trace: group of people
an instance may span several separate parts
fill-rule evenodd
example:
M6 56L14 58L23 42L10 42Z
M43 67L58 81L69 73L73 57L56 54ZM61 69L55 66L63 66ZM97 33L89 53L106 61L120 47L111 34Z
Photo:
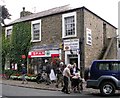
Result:
M63 71L63 77L64 85L62 89L62 92L69 94L70 93L70 89L74 90L75 92L76 90L80 92L81 91L83 90L82 84L82 80L80 76L80 70L76 65L76 63L72 64L74 65L68 64Z
M42 67L43 72L47 73L46 74L46 84L49 85L53 79L54 81L55 79L57 89L61 83L61 87L63 87L61 91L65 93L69 94L71 89L75 91L78 90L78 91L83 90L81 77L80 76L80 70L77 66L76 63L66 65L62 62L59 63L56 67L57 68L55 68L48 63L48 61L45 61L45 64L47 65L43 66ZM26 70L24 64L22 64L22 75L23 73L22 80L23 80L22 83L23 85L24 82L28 83L26 79L25 78Z

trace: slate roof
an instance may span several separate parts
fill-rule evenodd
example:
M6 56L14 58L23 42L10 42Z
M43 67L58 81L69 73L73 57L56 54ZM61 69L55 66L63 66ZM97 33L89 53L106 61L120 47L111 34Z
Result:
M54 8L44 11L36 13L34 13L30 15L23 17L20 18L15 20L15 21L12 22L7 25L9 25L20 22L30 20L36 19L42 17L55 14L58 13L59 13L72 9L68 6L70 5L67 5L63 6Z
M44 17L50 16L56 14L68 12L72 11L70 12L80 9L84 9L93 14L97 17L104 21L116 29L117 29L117 28L102 18L88 9L87 8L83 6L84 7L73 8L68 5L66 5L64 6L56 7L51 9L36 13L34 13L30 15L23 17L20 18L15 20L15 21L12 22L6 25L7 26L13 25L13 24L25 21L38 19Z

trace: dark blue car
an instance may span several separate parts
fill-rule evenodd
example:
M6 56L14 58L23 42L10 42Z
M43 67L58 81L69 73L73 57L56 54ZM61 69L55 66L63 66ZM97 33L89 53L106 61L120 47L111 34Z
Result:
M104 95L113 95L115 92L115 90L120 90L120 60L97 60L93 61L93 62L90 69L90 77L87 81L87 88L100 89L101 94Z

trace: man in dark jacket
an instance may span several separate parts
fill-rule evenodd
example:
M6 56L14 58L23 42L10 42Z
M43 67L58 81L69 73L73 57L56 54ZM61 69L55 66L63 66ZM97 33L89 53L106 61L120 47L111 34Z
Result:
M50 80L51 67L51 66L48 62L48 61L45 62L46 68L47 78L46 82L48 83L45 85L49 85L51 83Z
M62 62L61 61L59 65L56 69L57 76L56 87L58 88L60 83L61 83L61 87L63 87L63 75L62 75L64 68L64 63Z

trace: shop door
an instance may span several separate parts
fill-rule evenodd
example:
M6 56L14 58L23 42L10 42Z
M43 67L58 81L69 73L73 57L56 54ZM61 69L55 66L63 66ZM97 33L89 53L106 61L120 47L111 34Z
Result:
M70 64L76 63L76 64L78 68L78 58L70 58Z

